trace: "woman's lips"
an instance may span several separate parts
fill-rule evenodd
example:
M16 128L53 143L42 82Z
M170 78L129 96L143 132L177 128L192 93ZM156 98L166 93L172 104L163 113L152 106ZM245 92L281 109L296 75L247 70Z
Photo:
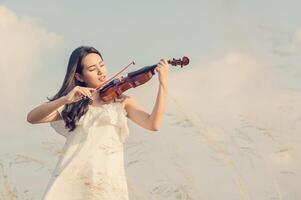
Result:
M101 76L99 79L100 81L104 81L106 77L105 75Z

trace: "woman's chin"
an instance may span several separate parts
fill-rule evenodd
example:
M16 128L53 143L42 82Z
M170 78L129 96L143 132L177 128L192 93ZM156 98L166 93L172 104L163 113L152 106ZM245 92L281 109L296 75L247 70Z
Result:
M105 82L106 81L98 81L97 86L98 87L102 86Z

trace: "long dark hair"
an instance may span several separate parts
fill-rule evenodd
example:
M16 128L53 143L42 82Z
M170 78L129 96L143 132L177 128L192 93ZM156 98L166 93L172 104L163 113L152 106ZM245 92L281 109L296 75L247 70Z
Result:
M50 102L66 95L76 86L86 87L85 82L78 81L75 77L75 73L82 74L83 69L82 60L87 54L91 53L95 53L99 55L103 59L101 54L94 48L89 46L80 46L73 51L69 59L67 70L63 83L59 91L51 98L46 97ZM76 123L81 117L83 115L88 111L88 104L92 102L88 100L85 101L83 100L69 104L66 104L62 112L62 117L65 122L65 127L69 129L69 132L73 131L76 127Z

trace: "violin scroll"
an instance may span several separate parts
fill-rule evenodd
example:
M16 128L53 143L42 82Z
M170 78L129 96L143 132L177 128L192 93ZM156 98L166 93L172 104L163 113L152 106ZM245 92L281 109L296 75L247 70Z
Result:
M172 65L173 66L175 66L180 65L182 69L182 67L188 65L190 61L188 57L184 56L183 55L182 59L177 59L173 58L172 60L168 60L168 63Z

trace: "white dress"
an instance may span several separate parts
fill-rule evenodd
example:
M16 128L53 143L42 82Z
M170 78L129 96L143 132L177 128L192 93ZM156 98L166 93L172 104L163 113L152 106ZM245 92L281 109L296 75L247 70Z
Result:
M58 133L67 138L58 162L52 174L42 200L128 200L128 188L125 174L123 145L129 134L127 119L127 113L121 102L114 102L109 104L105 104L100 107L96 107L89 105L89 110L80 119L75 130L71 132L65 129L63 120L52 122L50 124ZM57 110L61 114L63 106Z

